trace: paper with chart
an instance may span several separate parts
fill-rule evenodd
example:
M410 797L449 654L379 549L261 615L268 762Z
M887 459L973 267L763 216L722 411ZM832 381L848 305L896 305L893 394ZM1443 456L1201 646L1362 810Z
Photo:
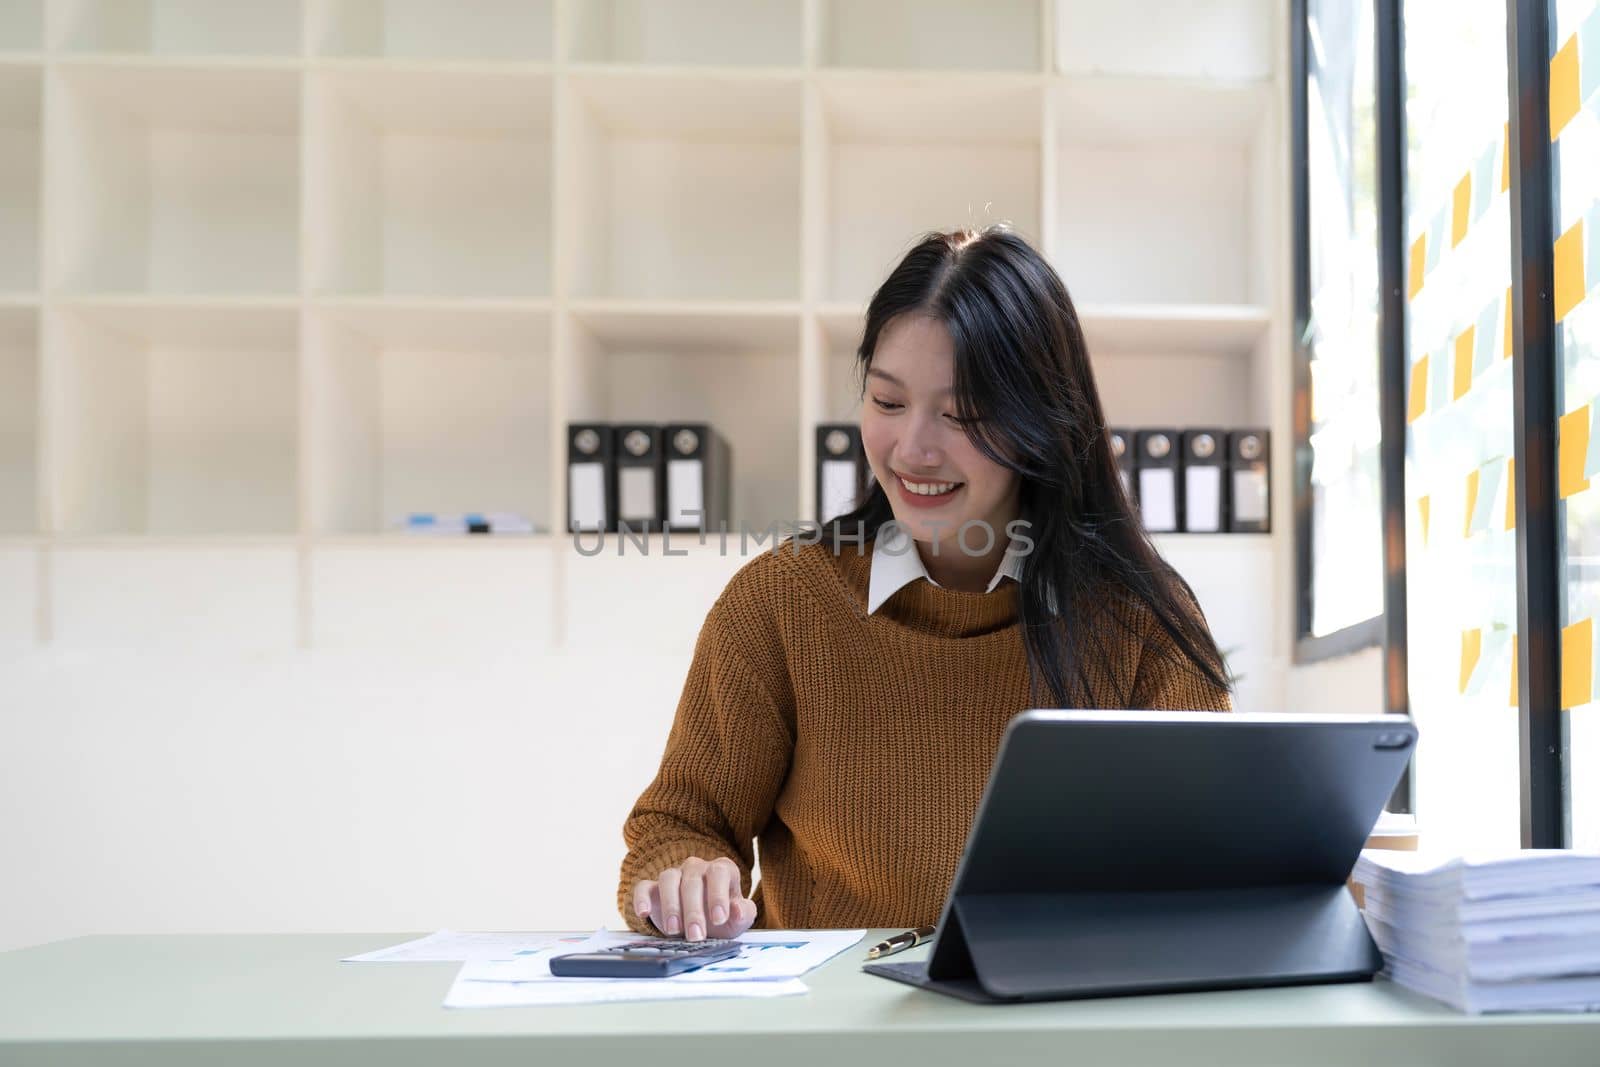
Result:
M346 958L341 962L463 962L479 958L513 959L560 947L565 951L576 951L572 946L588 939L586 934L533 933L525 932L463 932L441 930L423 937L385 948Z
M867 932L863 930L749 931L737 938L742 945L741 955L663 979L647 979L653 983L690 984L729 981L769 981L797 978L861 941ZM636 985L641 979L563 979L550 975L549 957L567 952L589 952L641 940L641 935L600 930L579 945L562 945L543 952L471 959L462 969L462 976L471 981L540 982L563 981L621 981Z
M751 931L736 939L745 944L740 956L685 973L658 979L563 978L551 975L548 961L553 955L611 947L640 939L639 935L601 930L576 944L564 943L536 952L470 960L463 965L445 999L444 1007L455 1008L593 1003L654 1000L678 1000L713 997L766 998L805 994L809 990L798 976L859 943L866 931Z

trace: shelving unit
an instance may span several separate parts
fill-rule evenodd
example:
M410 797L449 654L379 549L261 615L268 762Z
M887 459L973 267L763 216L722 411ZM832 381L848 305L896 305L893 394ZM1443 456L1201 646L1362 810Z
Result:
M568 56L575 63L642 65L646 66L799 67L803 61L803 31L804 3L800 0L677 0L665 4L652 0L594 0L567 8L571 20Z
M295 72L211 66L148 66L63 61L50 63L52 84L44 137L47 210L55 223L45 237L45 284L49 290L76 294L143 293L166 295L292 295L297 292L300 164L300 78Z
M562 207L570 218L571 294L578 299L793 300L800 296L800 187L802 84L798 77L763 73L646 73L580 69L565 78Z
M549 529L548 447L551 440L549 310L536 306L462 306L446 302L329 301L316 304L306 318L307 433L306 442L309 524L314 535L372 534L397 528L410 513L513 512Z
M1047 0L989 0L981 6L959 0L824 0L818 5L823 24L823 64L828 67L903 70L957 70L1038 71L1044 56L1040 20Z
M38 288L39 204L41 146L40 127L41 79L39 67L30 64L0 65L0 295L35 292ZM0 53L6 47L0 41Z
M54 48L67 53L145 54L155 56L234 56L238 57L295 56L300 52L301 6L298 0L276 0L270 3L252 3L247 0L49 0L56 26L53 35Z
M1039 239L1041 214L1040 155L1042 100L1040 82L1033 76L874 75L826 77L819 86L824 134L818 141L827 183L822 195L826 210L826 300L864 303L920 232L1007 221L1036 243Z
M503 565L513 588L542 591L516 641L580 641L606 624L584 583L609 581L556 535L466 543L392 536L406 512L518 511L555 530L565 517L565 424L582 419L710 420L732 443L735 525L811 516L813 424L856 417L855 353L869 293L921 232L1007 220L1057 264L1080 310L1109 418L1123 425L1266 425L1275 431L1279 496L1288 488L1286 158L1282 14L1271 0L1220 0L1198 12L1173 0L994 0L282 0L16 0L0 6L0 535L14 551L41 553L40 640L91 632L74 619L118 560L195 556L248 582L291 566L295 640L305 645L382 644L405 629L361 599L434 561L427 600L443 612L511 610L488 576ZM726 580L721 561L647 568L675 630L693 630L700 590ZM1188 565L1218 572L1287 560L1285 533L1184 549ZM268 553L269 562L219 563L244 550Z
M307 0L307 38L313 56L325 57L501 63L549 61L552 55L552 4L547 0L457 0L451 4L434 0Z
M37 314L32 309L0 306L0 537L31 535L38 529L37 502L37 449L39 379L37 353Z
M309 288L315 294L457 297L532 298L550 295L551 83L546 74L366 70L315 72L309 82L307 179Z
M238 535L294 533L297 525L298 321L293 305L236 306L225 303L166 303L137 300L66 301L47 315L52 386L44 399L56 469L51 532L67 537L90 535Z
M15 0L0 8L0 57L11 53L35 53L43 47L43 0Z
M779 303L764 306L708 305L671 310L661 304L575 306L568 329L572 358L571 390L567 399L572 421L702 421L711 423L728 439L732 458L731 510L735 529L742 520L760 529L773 522L792 520L798 493L798 414L793 399L799 383L799 318L796 307ZM565 436L560 451L565 463Z

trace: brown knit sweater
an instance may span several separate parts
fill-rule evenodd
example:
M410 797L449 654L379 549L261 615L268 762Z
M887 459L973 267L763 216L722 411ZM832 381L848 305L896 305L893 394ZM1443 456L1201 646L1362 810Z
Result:
M866 612L871 546L824 543L794 549L787 543L750 561L730 580L702 627L660 768L626 820L618 907L632 930L660 934L632 911L632 886L692 856L736 860L746 894L759 849L758 928L910 927L935 924L1005 727L1014 714L1031 707L1015 582L1005 581L991 593L954 591L918 579L897 592L872 616ZM1087 667L1095 687L1092 707L1179 710L1230 710L1230 698L1180 657L1154 617L1141 609L1128 632L1108 639L1114 655Z

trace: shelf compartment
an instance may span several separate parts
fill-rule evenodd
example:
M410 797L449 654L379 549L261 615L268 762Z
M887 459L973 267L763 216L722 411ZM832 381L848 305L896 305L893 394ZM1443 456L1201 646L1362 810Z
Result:
M1176 427L1213 426L1232 428L1266 425L1268 409L1255 382L1249 358L1228 353L1156 351L1143 354L1119 354L1108 357L1091 347L1091 364L1108 424L1127 427L1156 426Z
M54 0L56 48L69 53L126 53L168 56L266 56L295 57L300 54L301 6L296 0Z
M864 303L922 233L1008 222L1022 235L1037 243L1040 224L1040 137L1042 129L1042 90L1034 79L852 77L826 79L821 87L826 138L827 209L826 300Z
M551 292L551 80L546 74L373 71L316 72L311 80L307 197L311 291L324 294L502 298L544 297Z
M1255 259L1259 196L1270 191L1256 188L1256 153L1267 109L1265 91L1258 86L1219 87L1202 83L1156 83L1138 79L1076 80L1054 90L1050 104L1057 138L1055 231L1048 236L1051 255L1075 300L1085 303L1255 304L1264 280ZM1174 247L1191 250L1190 255L1172 255Z
M578 62L652 65L775 66L799 67L802 63L803 0L589 0L571 7L573 20L568 56Z
M694 77L591 72L572 75L563 124L563 196L573 216L573 294L578 298L792 300L799 296L802 85L797 78L703 74Z
M49 313L55 323L50 430L53 442L56 527L64 535L251 535L292 533L297 529L298 321L293 309L132 301L82 302Z
M31 53L41 50L43 42L43 0L9 0L4 4L0 4L0 53Z
M370 534L396 529L408 514L518 513L549 529L549 424L550 316L539 310L432 307L351 301L317 304L307 323L309 525L314 534Z
M858 422L862 398L861 383L857 373L857 350L862 340L865 322L865 307L844 303L824 305L819 311L818 320L821 330L824 375L822 420L830 422Z
M822 62L829 67L922 70L977 70L1038 71L1043 69L1042 20L1041 4L1050 0L987 0L982 5L963 0L822 0Z
M46 152L54 178L49 191L58 232L47 251L46 282L74 293L137 292L173 295L294 293L298 288L299 82L293 72L173 68L128 69L65 65L58 73L54 120L47 125Z
M1197 77L1233 80L1266 80L1273 75L1273 50L1280 28L1272 13L1281 6L1270 0L1217 0L1199 5L1188 0L1123 0L1115 4L1073 4L1060 9L1055 29L1057 66L1063 73L1132 75L1168 78Z
M38 68L20 67L0 67L0 293L35 291L38 285L40 163L41 157L40 115L41 80Z
M38 531L37 489L39 382L37 313L30 309L0 308L0 536L33 534Z
M1247 355L1266 337L1271 320L1268 308L1249 305L1121 305L1080 303L1075 306L1092 355L1115 353L1149 354L1160 351Z
M312 51L316 56L459 61L547 61L552 58L552 0L346 0L311 0L310 18Z
M567 333L571 347L565 409L570 422L708 422L728 440L731 454L731 531L736 535L742 521L761 531L771 523L798 520L799 415L794 401L799 385L800 315L782 310L738 314L711 309L661 318L660 313L623 310L574 310Z

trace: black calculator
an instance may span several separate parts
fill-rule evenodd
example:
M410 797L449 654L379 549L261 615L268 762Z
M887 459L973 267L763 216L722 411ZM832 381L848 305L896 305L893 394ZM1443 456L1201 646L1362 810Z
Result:
M737 956L743 944L736 940L707 940L692 942L680 939L659 938L639 940L597 951L556 956L549 960L551 975L563 977L650 978L669 976Z

